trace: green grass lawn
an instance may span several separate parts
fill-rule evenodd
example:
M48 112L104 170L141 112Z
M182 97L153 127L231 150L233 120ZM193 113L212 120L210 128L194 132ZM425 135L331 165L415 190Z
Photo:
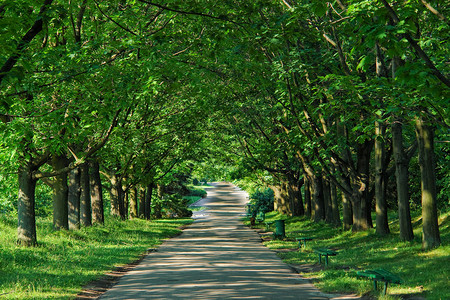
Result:
M39 219L37 223L38 231L37 235L39 246L34 248L19 247L15 245L17 220L10 217L0 216L0 299L72 299L80 292L83 285L120 265L130 263L151 248L157 247L165 239L180 233L180 226L191 223L192 219L168 219L148 221L138 219L125 221L107 218L105 226L95 226L75 231L52 231L52 223L50 219Z
M338 251L338 255L330 258L328 268L313 268L300 274L311 279L323 292L337 293L357 293L361 295L368 294L380 299L397 299L405 295L416 295L432 300L438 300L450 299L450 290L449 286L450 278L450 213L442 214L440 220L440 230L442 244L439 248L427 251L421 251L421 225L420 218L417 214L414 219L414 231L415 239L411 242L399 242L398 221L393 213L390 219L391 234L384 237L377 236L374 230L356 233L333 228L324 223L314 223L303 217L288 217L278 215L274 212L266 214L266 221L275 220L281 218L285 219L287 239L283 240L272 240L264 243L271 249L299 248L295 238L302 236L314 237L314 240L307 242L307 247L299 251L288 252L280 251L278 255L287 263L294 265L318 264L318 255L313 252L314 247L329 247ZM383 268L398 275L403 279L403 285L389 285L387 298L382 295L381 282L377 292L373 291L372 281L356 277L356 271L363 269ZM265 224L259 224L255 227L265 228Z

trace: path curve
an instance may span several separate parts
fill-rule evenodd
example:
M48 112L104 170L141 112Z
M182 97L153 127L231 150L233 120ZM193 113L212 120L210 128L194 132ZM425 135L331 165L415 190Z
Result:
M327 299L351 299L347 297L340 297L323 294L308 281L295 273L277 257L275 253L262 245L259 235L241 223L247 194L230 184L221 182L213 184L207 191L209 196L199 201L196 205L208 207L206 211L196 212L193 216L195 220L182 234L163 243L156 252L152 252L134 269L122 277L118 283L99 299L306 299L322 300Z

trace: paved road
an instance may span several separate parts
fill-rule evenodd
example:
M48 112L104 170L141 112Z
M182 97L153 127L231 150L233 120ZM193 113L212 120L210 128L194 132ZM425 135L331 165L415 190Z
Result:
M195 221L179 236L169 240L159 247L157 251L150 254L132 271L121 278L117 285L103 295L100 299L313 299L317 300L330 299L350 299L343 297L335 297L321 293L310 283L296 274L271 251L262 245L259 235L242 224L240 220L243 215L247 194L228 183L215 183L208 191L208 196L196 205L205 206L209 209L194 214Z

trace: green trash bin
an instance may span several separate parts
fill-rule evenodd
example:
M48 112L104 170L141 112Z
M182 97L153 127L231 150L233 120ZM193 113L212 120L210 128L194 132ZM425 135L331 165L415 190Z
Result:
M275 230L274 234L275 238L279 238L281 239L285 237L285 220L275 220Z

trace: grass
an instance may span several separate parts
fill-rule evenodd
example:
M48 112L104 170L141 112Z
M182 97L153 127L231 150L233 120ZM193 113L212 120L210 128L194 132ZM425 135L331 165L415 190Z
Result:
M272 212L266 215L266 221L271 221L281 218L285 219L287 239L265 241L266 246L272 249L298 248L295 237L305 236L314 237L313 241L308 241L306 247L299 251L287 252L279 252L279 256L287 263L294 265L298 265L300 270L305 270L302 275L311 279L323 292L338 293L357 293L361 295L369 294L379 299L398 299L405 295L416 295L431 300L439 300L450 299L449 279L450 273L450 212L442 214L439 221L442 245L438 248L426 251L421 250L421 220L418 212L413 218L415 239L410 242L399 242L398 223L394 213L390 218L390 224L391 234L383 237L377 235L373 229L364 232L354 233L330 226L324 223L315 223L304 217L285 217ZM404 280L402 285L389 285L387 296L382 295L380 287L376 292L372 290L372 281L356 277L356 270L382 268L390 271L400 276ZM300 265L318 265L318 256L312 250L316 247L327 247L338 250L339 254L330 258L329 268L317 267L308 270ZM264 224L260 224L255 227L265 228Z
M50 219L39 219L37 224L38 230L37 234L39 246L32 248L15 246L17 221L11 217L0 216L0 298L5 299L73 299L81 290L82 286L118 266L130 263L151 248L157 247L164 239L174 236L180 232L179 227L190 223L192 219L168 219L148 221L138 219L125 221L107 218L105 226L94 226L76 231L52 231L52 223Z

